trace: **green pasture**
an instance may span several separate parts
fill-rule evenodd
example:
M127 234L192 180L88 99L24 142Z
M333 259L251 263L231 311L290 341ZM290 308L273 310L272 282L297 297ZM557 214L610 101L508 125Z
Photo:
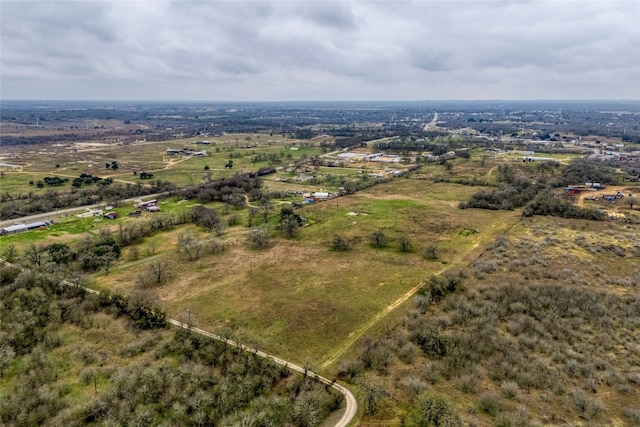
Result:
M178 252L177 239L180 229L161 235L164 246L159 256L173 268L172 280L149 289L161 302L171 317L184 317L189 309L196 326L213 331L230 331L244 341L252 342L273 353L290 357L299 362L317 365L347 342L352 334L404 294L429 277L448 268L460 268L476 248L485 244L519 217L515 212L496 212L456 209L457 204L478 189L454 184L435 184L417 180L400 178L389 183L378 185L354 195L308 206L297 211L308 219L309 225L302 227L297 238L284 239L276 232L271 246L265 250L252 249L248 243L248 229L244 225L230 228L222 239L228 249L216 255L206 251L198 261L188 261L186 255ZM149 267L142 261L117 265L108 276L96 275L96 283L99 288L133 292L137 289L133 277ZM390 239L387 248L374 248L369 242L370 233L380 228ZM347 252L334 252L329 247L335 234L346 236L353 248ZM438 260L428 260L422 255L427 245L437 245L439 252ZM413 251L402 254L397 240L404 236L412 241ZM204 241L214 236L192 228ZM276 205L271 222L275 224L279 209Z
M40 173L10 171L8 172L4 172L0 177L0 193L13 195L34 193L32 194L38 194L46 192L50 188L56 189L70 187L71 183L71 179L65 186L57 187L47 187L39 188L35 185L38 181L43 179L48 174ZM31 180L35 183L32 185L28 184ZM52 176L55 174L50 174L47 176Z
M280 138L262 134L231 134L218 137L203 137L123 145L115 144L73 144L65 147L60 144L50 146L42 145L20 153L19 163L23 165L23 172L5 172L0 180L0 191L12 193L42 192L46 190L27 184L32 180L36 182L46 176L57 176L72 179L84 173L102 177L110 177L132 183L144 182L132 173L146 171L154 174L153 179L171 180L178 185L182 185L200 182L205 171L204 167L209 166L212 178L218 178L228 173L254 171L262 167L270 165L270 161L252 161L253 156L276 154L281 166L302 158L309 158L322 154L320 146L306 145L312 142ZM175 149L187 148L197 151L206 151L208 156L196 157L167 155L166 150L170 148ZM105 164L116 160L119 166L118 170L107 169ZM211 140L211 145L196 144L192 142L204 139ZM71 181L63 186L53 188L57 190L71 188ZM229 169L224 167L229 160L233 160L233 168Z

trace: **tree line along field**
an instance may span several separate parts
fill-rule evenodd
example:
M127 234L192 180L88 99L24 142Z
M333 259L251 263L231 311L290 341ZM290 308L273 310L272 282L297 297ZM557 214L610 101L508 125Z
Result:
M472 150L469 157L424 165L400 178L368 181L355 175L363 189L352 194L292 210L292 198L281 193L288 185L269 177L260 188L241 187L248 182L232 171L222 171L234 200L191 198L185 192L160 201L164 212L135 218L124 217L131 207L115 207L121 218L115 221L68 218L46 230L1 237L5 258L10 245L14 258L39 270L65 275L80 265L91 286L101 290L136 295L156 301L171 318L186 320L201 328L221 333L303 365L332 374L354 386L362 405L363 422L417 425L439 407L443 418L455 423L514 425L544 423L599 422L610 418L633 424L637 418L635 370L617 362L616 351L632 352L638 345L627 331L637 329L630 314L635 308L638 248L632 237L637 233L637 215L629 209L626 223L562 219L522 218L521 206L541 199L544 191L525 182L551 183L567 179L565 165L524 164L486 156L482 150ZM615 404L600 396L601 375L582 376L585 351L602 352L604 347L589 347L600 335L618 329L623 336L608 348L616 360L607 360L619 379ZM552 383L522 379L519 374L540 366L550 366L548 372L562 372L555 351L571 356L573 372ZM618 310L605 331L599 322L587 322L593 334L571 332L592 308L591 300ZM189 176L188 164L199 166L207 157L174 162L175 174ZM551 188L555 216L573 202ZM69 246L65 267L59 268L49 262L61 255L55 243ZM551 309L537 302L576 297L577 309L570 303ZM545 365L526 357L514 365L514 359L527 351L538 352ZM389 319L386 330L375 324L399 305L401 309ZM553 419L536 416L537 398ZM546 319L550 316L561 318L559 332ZM220 151L220 166L236 148ZM478 348L476 336L486 336L486 348ZM515 187L530 191L531 199L523 199ZM616 292L599 294L603 283ZM318 188L313 184L296 184L296 188ZM596 396L584 384L595 384ZM264 149L281 153L283 146ZM556 391L560 379L568 385ZM487 209L470 206L475 200ZM505 373L507 365L517 366Z

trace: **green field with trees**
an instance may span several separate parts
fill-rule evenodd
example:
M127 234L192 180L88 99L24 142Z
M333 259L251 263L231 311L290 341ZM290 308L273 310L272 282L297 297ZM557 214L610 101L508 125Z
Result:
M554 162L522 162L518 155L495 153L488 142L459 137L445 139L444 129L413 136L383 138L369 145L364 135L345 125L340 137L317 136L312 126L284 135L272 132L215 135L203 146L201 137L178 137L133 144L74 145L54 156L45 148L28 151L21 170L3 171L0 216L3 220L90 205L111 206L118 218L77 218L79 211L55 216L53 224L27 232L0 236L2 258L0 323L0 418L5 425L271 425L318 426L345 404L342 395L329 387L255 355L259 349L346 384L358 396L360 425L594 425L599 424L635 425L639 422L638 261L637 171L630 162L617 167L570 152L550 154ZM569 194L564 187L597 181L623 195L613 200L593 199ZM253 352L167 325L169 318L249 345ZM398 159L392 163L341 160L336 156L344 146L358 153L383 152ZM158 198L160 212L141 212L138 202ZM188 147L206 155L167 154Z

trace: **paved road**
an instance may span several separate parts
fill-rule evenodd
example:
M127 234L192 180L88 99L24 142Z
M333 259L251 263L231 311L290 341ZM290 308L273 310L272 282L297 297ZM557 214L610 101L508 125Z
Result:
M4 227L19 223L32 222L37 220L58 217L62 214L69 214L77 212L82 212L88 209L94 209L105 206L107 202L100 202L102 203L69 208L26 216L0 221L0 227ZM121 204L131 203L143 198L156 198L163 195L169 194L167 191L162 193L158 193L135 197L119 201L118 203Z
M434 112L434 116L430 123L425 124L423 130L424 131L428 131L429 129L436 128L437 126L438 117L438 113L436 112Z

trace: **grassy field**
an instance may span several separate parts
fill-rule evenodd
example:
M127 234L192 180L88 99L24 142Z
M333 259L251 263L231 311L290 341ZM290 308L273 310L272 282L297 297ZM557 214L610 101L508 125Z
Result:
M20 251L31 244L70 243L76 242L86 235L97 235L103 227L115 232L121 224L130 224L140 221L144 221L157 214L146 213L140 218L131 218L126 216L136 208L132 205L115 207L109 212L116 212L120 215L117 220L110 220L100 217L80 218L76 215L51 218L56 222L43 230L34 230L11 235L2 236L0 242L3 248L10 245L14 245ZM182 201L171 197L160 202L162 214L178 214L199 203L196 201Z
M342 345L371 318L431 275L464 262L465 256L470 255L474 248L493 239L497 233L513 223L517 216L509 212L501 213L456 209L457 204L477 189L453 184L436 184L410 179L398 179L350 196L304 208L297 212L307 218L309 225L302 228L299 237L291 240L277 238L269 249L253 250L247 244L246 227L232 227L223 238L228 250L219 254L207 254L197 261L186 262L185 255L177 253L177 236L182 230L163 234L164 262L173 264L173 276L170 283L151 289L172 317L184 316L188 308L197 326L217 331L228 330L271 351L304 363L318 364ZM108 276L95 277L98 287L133 292L137 287L131 276L145 267L144 263L137 262L114 269ZM330 251L330 242L335 234L341 234L351 242L352 250L344 253ZM390 239L388 247L376 249L369 244L369 235L380 228ZM398 248L398 239L403 236L411 238L413 251L403 254ZM426 260L422 253L428 245L436 245L440 252L437 260Z
M83 173L87 173L105 178L112 177L116 180L134 183L142 181L132 173L145 171L154 173L154 179L170 180L177 185L199 183L205 171L204 167L209 166L212 178L217 178L236 171L251 171L270 164L267 160L252 162L254 156L273 156L283 162L290 162L304 157L309 158L321 154L322 150L311 142L304 142L293 139L274 138L263 134L236 134L210 138L212 145L197 145L193 143L203 138L191 138L133 144L124 144L116 142L101 142L61 144L40 144L31 146L26 149L22 147L7 147L11 152L9 163L21 165L21 171L6 171L0 179L0 191L12 194L47 191L28 184L31 181L37 181L46 176L55 176L73 178ZM177 149L187 148L197 151L207 151L207 157L189 157L166 155L166 149ZM105 164L117 160L119 167L116 171L106 167ZM235 164L230 171L224 167L230 158ZM64 186L53 189L60 190L71 186L70 182Z

